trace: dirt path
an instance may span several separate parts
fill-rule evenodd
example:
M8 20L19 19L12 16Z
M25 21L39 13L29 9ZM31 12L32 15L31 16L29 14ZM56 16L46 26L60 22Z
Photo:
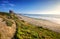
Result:
M58 32L60 33L60 25L49 21L40 19L40 20L28 17L20 15L17 16L20 17L25 21L27 21L27 22L35 25L44 27L45 28L49 29L53 31Z

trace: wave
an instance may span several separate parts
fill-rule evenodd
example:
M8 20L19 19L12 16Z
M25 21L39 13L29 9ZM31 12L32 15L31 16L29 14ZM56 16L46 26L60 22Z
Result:
M53 15L49 14L51 15L43 14L23 14L26 16L39 19L43 19L51 21L55 23L56 23L60 24L60 15Z

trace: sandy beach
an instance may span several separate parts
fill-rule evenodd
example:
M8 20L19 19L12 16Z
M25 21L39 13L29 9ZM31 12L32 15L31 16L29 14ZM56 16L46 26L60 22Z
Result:
M20 17L25 21L34 25L41 26L44 28L46 28L53 31L60 33L60 24L55 23L47 20L40 19L40 20L28 17L20 15L16 15L19 17Z

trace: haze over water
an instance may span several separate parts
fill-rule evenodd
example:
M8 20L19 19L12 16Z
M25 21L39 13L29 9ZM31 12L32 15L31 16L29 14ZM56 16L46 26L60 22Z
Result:
M52 14L22 14L29 17L40 19L43 19L51 21L55 23L56 23L60 24L60 15Z

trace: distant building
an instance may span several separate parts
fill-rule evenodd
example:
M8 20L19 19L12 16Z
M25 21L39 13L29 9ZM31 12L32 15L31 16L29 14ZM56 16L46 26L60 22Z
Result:
M14 14L15 13L11 10L9 10L9 12L11 16L8 18L13 18Z
M9 10L9 13L11 14L15 13L11 10Z

